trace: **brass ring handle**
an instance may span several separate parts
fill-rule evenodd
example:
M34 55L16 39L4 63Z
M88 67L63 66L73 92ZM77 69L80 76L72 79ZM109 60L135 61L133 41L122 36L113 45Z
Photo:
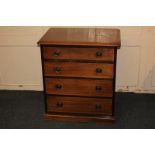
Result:
M63 107L63 102L57 102L56 105L58 107Z
M62 85L58 84L56 84L55 87L55 89L60 90L62 87Z
M61 67L55 67L54 69L56 73L60 73L61 71Z
M53 55L55 56L59 56L60 55L60 51L56 50L57 51L54 51Z
M100 86L96 86L96 91L101 91L102 89L102 87Z
M99 110L103 107L99 104L96 104L95 108L96 106L96 110Z
M101 57L102 56L102 52L98 51L96 53L96 57Z
M102 69L100 68L96 68L96 73L102 73Z

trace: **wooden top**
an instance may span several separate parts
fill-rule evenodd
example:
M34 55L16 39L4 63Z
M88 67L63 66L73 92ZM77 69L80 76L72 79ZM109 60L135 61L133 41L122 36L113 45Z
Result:
M73 45L78 46L76 45L85 46L107 46L118 47L118 49L121 45L120 38L120 30L118 29L106 29L96 28L98 29L92 28L50 28L46 33L40 40L38 43L40 45Z

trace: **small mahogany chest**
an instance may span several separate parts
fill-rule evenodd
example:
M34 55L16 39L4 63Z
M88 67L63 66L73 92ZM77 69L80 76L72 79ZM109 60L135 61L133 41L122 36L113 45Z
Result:
M116 61L117 48L119 48L121 44L120 41L120 33L119 29L83 28L50 28L47 32L40 40L38 43L41 48L42 64L43 76L43 80L45 99L45 118L47 119L56 120L88 122L110 122L114 121L114 107L115 85Z

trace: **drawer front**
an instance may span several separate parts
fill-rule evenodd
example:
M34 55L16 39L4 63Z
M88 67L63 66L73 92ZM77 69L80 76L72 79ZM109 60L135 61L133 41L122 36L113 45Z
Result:
M44 66L45 76L56 76L73 77L84 77L89 78L87 77L94 78L113 78L113 64L95 63L88 63L70 62L44 62Z
M76 60L90 60L109 61L113 62L114 60L114 48L92 48L94 47L89 48L85 47L87 48L79 47L80 48L71 47L43 47L43 55L44 59L58 59L69 60L67 59Z
M89 98L71 97L53 96L47 96L47 112L56 112L71 113L88 114L95 114L108 115L112 115L112 99L107 99L93 98Z
M113 92L112 85L112 80L102 80L84 79L72 79L54 78L45 78L46 89L46 93L49 94L65 95L82 96L91 96L108 97L112 97Z

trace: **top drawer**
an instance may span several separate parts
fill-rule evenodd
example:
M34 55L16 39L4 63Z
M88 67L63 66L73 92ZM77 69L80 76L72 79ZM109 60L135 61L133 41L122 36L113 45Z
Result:
M78 48L72 47L43 47L43 57L44 59L48 59L69 60L84 60L101 61L109 61L113 62L114 60L114 48L110 48L94 47L76 47Z

